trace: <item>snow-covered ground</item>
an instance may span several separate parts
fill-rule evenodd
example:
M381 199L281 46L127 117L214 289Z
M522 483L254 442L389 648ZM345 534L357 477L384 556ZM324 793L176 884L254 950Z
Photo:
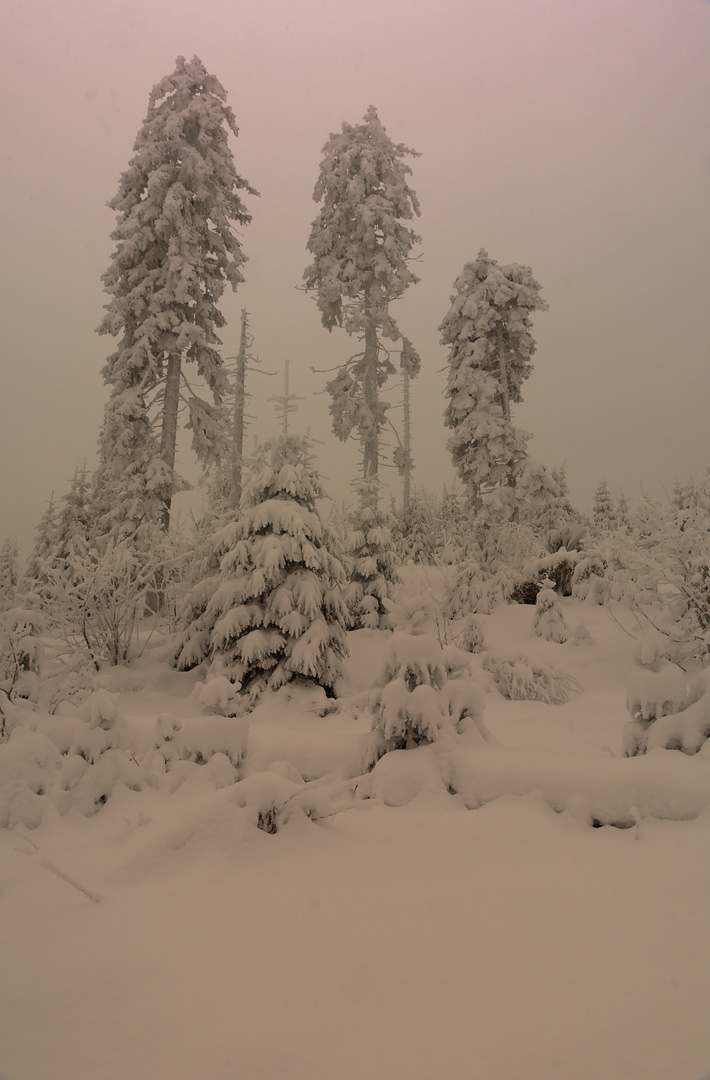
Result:
M177 762L135 791L118 782L98 813L60 812L47 794L41 796L41 823L0 829L0 1075L3 1080L501 1080L698 1080L710 1072L710 869L710 755L658 750L632 760L620 757L634 642L599 608L567 599L561 603L570 632L583 621L592 641L554 644L531 635L535 608L512 605L481 618L487 651L544 661L574 677L583 689L561 705L506 700L475 656L474 674L486 692L486 744L475 731L457 741L387 754L366 778L357 780L370 714L356 705L334 715L318 715L326 700L302 689L278 691L250 716L247 755L237 776L225 753L204 764ZM137 757L149 755L158 716L184 723L200 715L198 674L169 670L157 645L129 670L113 670L105 679ZM354 699L377 678L388 636L374 630L352 633L343 696ZM270 798L282 808L274 835L255 827Z

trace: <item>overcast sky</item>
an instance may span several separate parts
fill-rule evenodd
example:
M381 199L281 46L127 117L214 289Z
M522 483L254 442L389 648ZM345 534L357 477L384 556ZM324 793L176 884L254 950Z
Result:
M283 0L0 0L0 129L0 302L2 310L0 537L15 536L26 550L52 491L60 498L84 458L92 467L107 391L99 373L113 342L95 333L106 300L100 280L110 261L114 216L108 207L146 111L150 88L173 69L177 55L197 55L225 86L241 132L232 145L238 170L262 195L247 200L254 222L243 232L246 284L225 302L224 355L237 351L240 308L247 307L262 366L280 371L290 358L292 392L306 396L292 425L325 440L319 463L331 496L343 498L357 466L357 446L336 444L329 432L328 401L311 366L326 368L353 351L344 332L323 330L314 302L296 289L308 260L305 244L316 209L312 196L324 142L345 120L357 124L372 103L391 137L419 151L410 181L421 201L421 280L398 305L397 318L424 358L422 375L413 387L415 484L434 490L452 478L442 421L445 355L436 330L447 310L454 278L483 245L499 261L530 264L550 309L534 319L535 368L513 422L535 435L529 452L550 466L565 462L574 500L586 510L602 476L616 494L661 496L679 480L710 465L710 2L703 0ZM258 435L276 434L277 421L268 397L282 390L281 377L251 379ZM184 454L179 464L193 478L197 473Z

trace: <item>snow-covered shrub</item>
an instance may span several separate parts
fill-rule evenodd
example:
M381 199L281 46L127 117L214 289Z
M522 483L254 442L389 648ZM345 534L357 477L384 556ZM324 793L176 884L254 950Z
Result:
M656 631L648 631L636 644L634 650L634 666L629 677L627 693L627 708L633 718L652 721L664 715L681 710L687 695L686 676L684 671L668 660L665 639Z
M533 626L533 633L537 636L541 637L548 641L561 644L568 640L567 628L562 610L557 600L555 592L549 588L542 588L538 595Z
M317 475L311 466L307 440L286 435L261 446L253 475L245 490L243 508L239 517L221 530L215 541L222 554L219 580L203 610L184 635L176 660L179 669L189 669L204 657L207 638L213 669L238 685L251 702L265 689L273 690L295 678L312 679L331 694L341 671L342 658L348 653L345 632L347 614L342 594L345 577L342 565L334 552L334 538L317 511L316 500L324 495Z
M473 654L482 652L484 647L484 635L482 627L479 621L471 614L466 620L462 630L458 636L457 641L459 648Z
M504 697L513 700L526 700L539 701L549 704L561 704L569 700L572 695L581 692L581 685L571 676L542 662L536 661L522 655L510 657L503 657L496 654L486 653L483 660L483 668L490 672L497 688Z
M508 602L515 583L503 572L487 577L478 559L472 558L462 565L459 569L452 587L447 586L442 603L443 611L446 617L452 620L474 614L490 614L495 607Z
M41 823L45 803L42 797L47 795L52 787L55 773L61 759L59 751L49 739L22 726L18 726L12 732L8 741L0 745L0 827L13 827L20 824L33 829Z
M524 605L532 605L536 604L540 586L539 581L533 577L526 577L522 580L517 581L512 590L510 598L513 603Z
M634 651L634 665L629 676L627 686L627 709L633 719L626 724L623 735L623 750L626 757L635 756L646 748L646 734L650 725L661 717L679 712L684 708L687 697L686 673L668 659L665 639L657 631L648 631L636 644Z
M443 689L443 693L446 709L458 733L470 732L480 734L487 743L493 740L483 721L483 715L486 703L486 694L477 681L470 678L449 678Z
M240 714L240 706L238 698L239 685L232 682L225 676L212 672L205 683L196 682L193 692L203 710L208 713L216 713L222 716L234 716Z
M344 593L352 628L378 629L385 624L387 613L385 601L393 598L393 587L401 582L395 567L396 559L390 526L390 516L384 514L368 500L364 498L362 504L352 515L346 549L350 565L349 582Z
M370 696L370 705L373 715L371 730L365 749L365 768L370 769L386 753L394 750L407 749L433 742L456 732L457 726L465 716L474 722L482 715L482 698L471 680L462 681L457 693L448 691L448 672L461 664L461 654L449 647L445 651L433 637L395 634L387 647L382 671Z
M34 706L40 701L40 679L44 665L44 647L40 637L46 626L46 618L40 610L26 606L12 608L0 614L0 678L5 689L12 699Z
M579 600L603 605L609 597L609 581L605 580L607 567L606 561L600 555L589 555L577 560L572 578L572 595Z
M83 769L78 763L75 756L65 759L65 765L60 775L60 783L53 793L54 802L61 814L73 809L86 816L90 816L98 812L111 796L118 783L132 790L141 790L149 778L127 751L116 748L109 748L101 754L94 764L87 764Z
M547 586L562 596L572 596L572 583L575 567L581 556L577 550L568 551L564 546L552 553L529 561L523 568L521 579L513 591L511 599L516 603L534 604L537 600L537 594L544 581L548 582Z
M436 620L436 602L432 590L429 589L419 595L410 598L399 596L393 600L383 599L382 603L387 612L386 619L386 628L394 631L415 634L422 634L426 624Z
M134 655L135 636L140 621L146 613L149 599L160 592L160 581L164 578L165 538L163 531L156 525L150 533L144 535L144 546L139 551L132 539L116 540L112 538L103 541L101 547L85 548L74 553L71 564L46 564L46 582L42 588L43 604L53 623L67 642L77 649L87 650L96 669L106 662L112 665L126 664Z
M302 792L304 787L303 782L284 775L278 768L270 768L266 771L256 773L241 780L235 787L235 795L238 805L247 808L253 815L254 824L264 832L274 835L287 820L290 814L304 812L294 803L294 797Z
M689 755L693 755L704 749L710 738L710 669L705 669L692 682L687 695L685 706L680 712L668 714L652 722L642 736L635 753L642 753L655 748L678 750Z
M96 764L101 756L110 750L127 750L129 746L128 727L126 719L118 711L119 694L110 692L104 689L97 689L79 706L78 717L83 722L77 725L74 744L70 752L84 758L89 764Z

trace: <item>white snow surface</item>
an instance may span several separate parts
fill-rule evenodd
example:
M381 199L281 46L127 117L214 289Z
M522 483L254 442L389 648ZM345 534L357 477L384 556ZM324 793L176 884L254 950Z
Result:
M338 713L319 690L292 684L265 698L247 720L196 715L203 673L170 671L152 646L130 671L103 672L102 693L80 717L49 717L17 709L18 725L0 749L0 811L7 800L10 827L0 828L0 1077L4 1080L405 1080L698 1080L710 1074L710 925L709 920L710 756L655 748L635 759L620 756L634 643L599 607L584 605L585 648L533 637L534 607L509 606L480 617L487 651L523 654L570 674L583 689L563 705L504 699L475 655L456 695L456 678L448 678L452 714L467 701L472 724L432 744L384 754L372 772L361 776L362 748L373 717L362 703L381 671L388 633L369 629L351 633ZM66 751L75 731L120 735L90 762ZM204 764L165 753L162 773L144 764L160 745L187 738ZM107 790L107 802L89 816L71 797L91 790ZM126 739L135 754L140 783L122 779ZM230 722L246 755L237 768L226 752ZM405 597L424 589L416 568L405 568ZM580 622L580 603L560 601L568 626ZM58 769L63 786L54 800L43 785ZM273 835L256 826L273 819L280 828Z

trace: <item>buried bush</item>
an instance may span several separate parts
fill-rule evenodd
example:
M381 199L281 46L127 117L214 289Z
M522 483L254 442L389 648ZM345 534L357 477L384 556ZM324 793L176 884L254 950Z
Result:
M394 750L410 749L475 728L484 740L488 734L481 724L486 695L472 679L458 677L467 671L468 655L451 646L442 648L434 637L395 634L386 650L383 669L369 700L373 716L370 735L365 748L365 769L371 769L384 754Z
M497 688L504 697L513 700L526 700L537 701L549 704L563 704L582 689L579 683L571 676L542 662L532 660L521 654L507 658L491 653L485 655L483 662L484 669L490 672Z

